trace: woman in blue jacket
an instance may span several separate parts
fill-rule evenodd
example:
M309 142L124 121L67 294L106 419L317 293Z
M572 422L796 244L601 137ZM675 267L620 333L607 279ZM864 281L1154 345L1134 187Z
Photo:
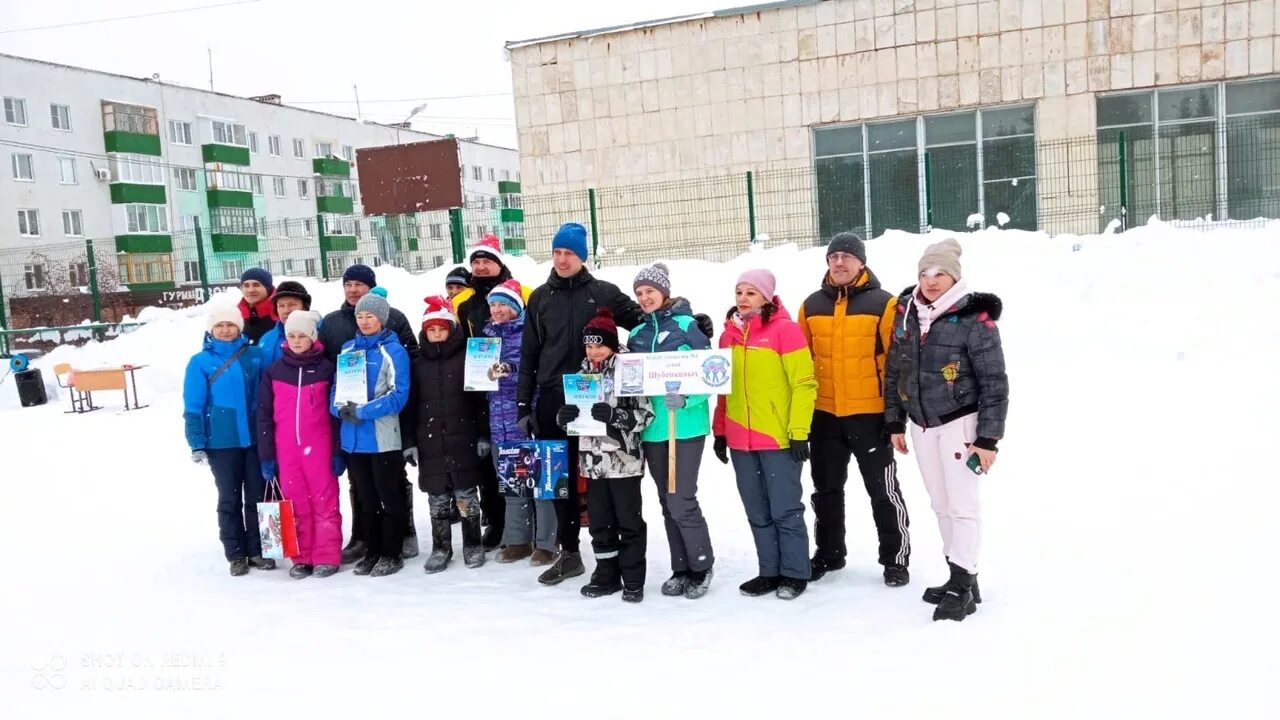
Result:
M218 494L217 508L220 539L233 576L246 575L250 567L265 570L275 569L275 560L262 558L256 504L263 499L264 487L257 450L254 422L261 365L260 351L251 345L243 334L244 321L236 306L216 308L211 312L202 350L193 356L187 366L183 390L185 433L195 463L208 464L214 476Z
M403 568L402 542L408 527L408 508L403 487L407 479L404 462L417 466L417 455L413 433L402 431L401 414L410 400L411 374L409 355L394 332L385 328L391 308L382 296L371 293L361 298L355 307L358 335L344 344L336 361L338 378L333 385L335 396L345 360L356 353L363 353L365 363L366 403L330 401L332 413L341 419L340 443L348 458L348 475L355 487L367 548L364 558L357 562L353 572L357 575L387 576Z

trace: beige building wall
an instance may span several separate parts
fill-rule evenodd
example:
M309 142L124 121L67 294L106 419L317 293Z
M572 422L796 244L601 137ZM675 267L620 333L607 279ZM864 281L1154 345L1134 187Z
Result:
M536 194L811 165L811 127L1000 104L1036 103L1037 136L1042 141L1095 135L1095 93L1269 74L1280 67L1280 15L1273 0L824 0L729 16L701 18L510 47L523 191ZM1061 175L1040 180L1041 205L1046 211L1096 200L1096 183ZM802 231L788 222L782 234Z

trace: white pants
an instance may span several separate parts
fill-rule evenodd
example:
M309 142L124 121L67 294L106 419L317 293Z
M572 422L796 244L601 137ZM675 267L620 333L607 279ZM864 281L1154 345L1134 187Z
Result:
M942 536L944 554L955 564L972 573L976 573L980 539L980 513L979 490L981 477L966 466L970 445L976 438L977 413L959 418L941 426L924 429L911 424L912 445Z

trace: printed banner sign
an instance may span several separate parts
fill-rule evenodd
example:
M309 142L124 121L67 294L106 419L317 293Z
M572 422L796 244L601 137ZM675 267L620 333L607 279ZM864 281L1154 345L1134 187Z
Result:
M602 402L604 398L602 380L602 376L598 374L568 374L563 376L563 385L566 405L578 406L579 416L567 426L566 431L570 436L604 436L608 433L605 425L591 417L591 407L598 402Z
M725 395L731 392L732 364L731 349L656 353L625 353L618 356L616 362L616 395L621 396L656 396L672 393L687 395Z
M482 337L468 339L464 370L464 391L492 392L499 390L499 378L503 376L501 364L501 338Z
M568 498L569 464L567 440L552 440L544 441L530 440L498 444L498 477L505 496L543 500L560 500Z
M334 399L335 406L342 406L349 402L364 406L368 401L368 389L366 377L366 354L364 350L349 350L338 355L336 361L336 369Z

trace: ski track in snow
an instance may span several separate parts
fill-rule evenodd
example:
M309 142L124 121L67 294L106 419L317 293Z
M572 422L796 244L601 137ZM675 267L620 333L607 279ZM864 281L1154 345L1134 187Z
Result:
M912 584L893 590L881 582L870 511L853 464L847 495L849 567L816 583L796 602L741 597L736 586L756 574L754 548L730 470L706 451L699 492L717 557L711 592L699 601L662 597L657 586L669 575L666 541L652 479L645 486L649 575L642 605L579 596L586 576L544 589L526 563L463 568L457 529L454 561L442 575L423 575L429 528L425 495L414 498L424 553L394 577L290 580L286 568L230 578L217 539L214 484L207 468L191 464L181 430L181 374L204 333L204 309L147 311L151 324L110 343L61 348L39 361L51 391L47 407L18 409L11 378L0 385L0 429L8 481L0 543L12 552L0 606L0 718L220 716L249 710L349 713L371 707L534 717L590 712L603 717L660 717L674 710L733 717L814 714L915 717L964 709L976 717L1263 717L1276 665L1269 650L1276 637L1274 548L1277 473L1268 455L1277 437L1278 374L1265 364L1280 351L1275 309L1280 298L1280 245L1274 224L1267 229L1200 232L1154 225L1117 236L1057 237L996 229L961 236L965 274L974 289L998 293L1004 301L1003 334L1013 392L1008 436L984 487L983 604L965 623L933 623L919 593L946 577L938 533L913 457L900 458L899 472L912 522ZM719 322L733 299L733 280L746 267L770 266L792 315L823 275L823 250L786 247L757 251L730 262L669 261L675 291ZM151 364L137 375L142 411L123 413L117 392L94 394L104 409L84 416L64 415L68 401L55 387L51 367L62 360L82 368L127 362ZM867 243L871 266L891 293L912 283L919 252L947 232L923 237L894 233ZM392 304L415 318L423 296L438 291L448 266L421 276L379 267ZM339 284L305 280L318 310L333 310L341 300ZM525 284L540 284L549 267L516 257L512 271ZM628 290L636 267L599 270L598 274ZM343 479L344 527L350 521Z

